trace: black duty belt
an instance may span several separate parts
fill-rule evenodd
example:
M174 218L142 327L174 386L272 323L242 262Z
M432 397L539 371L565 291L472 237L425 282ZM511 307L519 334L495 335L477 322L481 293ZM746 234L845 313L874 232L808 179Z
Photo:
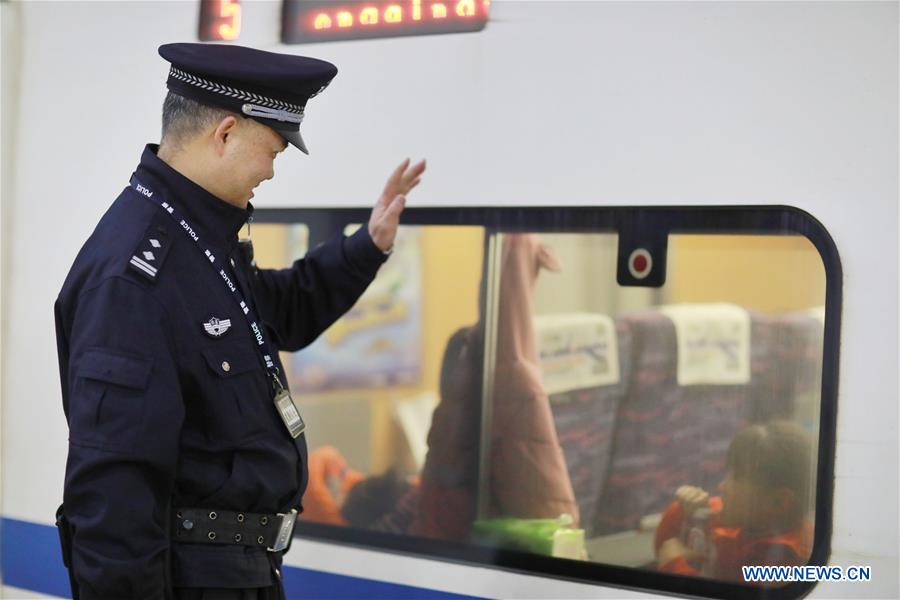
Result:
M175 541L186 543L228 544L252 547L263 547L270 552L277 552L287 549L290 545L293 528L297 517L296 508L289 513L267 514L237 512L214 509L190 508L176 508L175 513Z

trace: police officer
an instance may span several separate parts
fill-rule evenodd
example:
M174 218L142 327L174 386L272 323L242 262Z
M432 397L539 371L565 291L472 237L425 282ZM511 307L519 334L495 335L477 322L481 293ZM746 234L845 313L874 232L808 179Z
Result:
M147 145L128 186L109 208L76 258L54 307L64 408L71 434L60 520L74 594L84 598L284 598L280 569L307 480L304 422L288 389L277 351L302 349L349 309L368 286L391 249L407 193L418 183L426 165L403 163L392 173L367 225L348 237L339 236L282 270L257 269L238 243L237 233L252 215L253 188L273 176L273 159L290 144L307 153L299 131L308 100L323 90L338 72L332 64L311 58L277 54L236 46L169 43L158 50L171 65L160 146Z

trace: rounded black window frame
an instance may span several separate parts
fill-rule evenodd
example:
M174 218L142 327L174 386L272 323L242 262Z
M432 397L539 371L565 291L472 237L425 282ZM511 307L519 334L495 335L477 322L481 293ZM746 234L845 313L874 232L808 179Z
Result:
M826 276L826 291L817 469L814 542L808 565L826 566L831 549L842 289L842 267L837 247L825 227L809 213L793 206L754 206L606 207L570 206L544 207L459 207L407 208L403 213L402 225L481 226L488 232L580 233L649 232L657 238L671 234L692 234L803 235L814 245L822 260ZM556 558L482 546L298 521L294 536L468 565L486 567L609 587L716 598L781 599L799 598L809 593L816 582L797 581L776 587L746 585L603 564ZM350 223L367 223L370 210L362 208L284 208L255 210L254 223L286 224L303 223L309 227L309 248L341 232Z

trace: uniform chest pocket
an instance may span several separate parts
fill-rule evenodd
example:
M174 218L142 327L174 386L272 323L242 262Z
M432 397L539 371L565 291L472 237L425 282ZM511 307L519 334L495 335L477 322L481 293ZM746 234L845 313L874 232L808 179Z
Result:
M267 420L267 410L272 410L266 383L267 377L260 358L248 344L230 341L220 342L201 351L208 368L212 373L207 396L203 401L207 436L213 441L227 445L257 437L265 433Z
M111 450L129 451L140 437L146 406L146 395L153 363L152 358L128 354L106 348L93 348L84 352L78 361L75 370L76 378L69 407L69 418L70 438L73 443Z

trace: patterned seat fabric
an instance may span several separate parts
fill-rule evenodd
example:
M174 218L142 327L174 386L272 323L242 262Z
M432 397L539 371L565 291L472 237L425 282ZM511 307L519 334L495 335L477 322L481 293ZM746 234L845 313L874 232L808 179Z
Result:
M598 535L637 528L642 517L663 511L679 485L692 484L714 492L724 476L727 450L734 435L749 422L777 415L788 416L793 412L791 395L778 393L777 373L774 369L773 328L769 317L751 314L750 329L750 383L738 385L679 385L677 378L677 344L675 326L668 317L655 310L618 316L618 328L628 330L632 339L630 356L620 356L622 364L630 363L629 380L616 422L609 473L594 513L593 531Z
M810 312L796 312L778 316L773 319L773 333L775 337L776 357L781 373L777 379L778 393L783 397L791 397L795 399L794 415L781 415L777 407L766 407L768 413L775 417L793 417L798 424L811 433L818 431L818 413L821 392L824 324L822 320Z
M565 456L566 463L581 517L581 524L589 538L595 533L595 513L609 470L615 424L628 376L629 362L620 360L620 380L615 384L563 391L550 395L550 401L557 433ZM617 327L618 352L620 357L629 355L631 342L627 332L621 325Z

